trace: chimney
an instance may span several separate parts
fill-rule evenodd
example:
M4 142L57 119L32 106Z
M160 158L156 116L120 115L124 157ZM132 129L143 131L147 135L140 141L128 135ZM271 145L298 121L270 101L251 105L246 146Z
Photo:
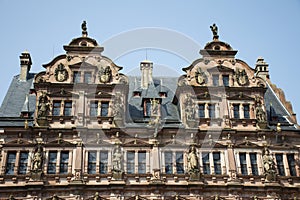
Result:
M266 81L268 78L269 80L269 68L268 70L269 65L264 61L264 58L260 57L259 57L256 62L255 73L256 71L256 76L259 77L260 77Z
M148 89L149 84L153 83L152 75L153 63L151 61L145 60L140 63L140 69L142 74L141 79L141 85L142 89Z
M32 64L31 57L29 53L30 52L24 51L26 52L22 52L20 58L20 67L21 67L19 79L21 81L27 81L29 72Z

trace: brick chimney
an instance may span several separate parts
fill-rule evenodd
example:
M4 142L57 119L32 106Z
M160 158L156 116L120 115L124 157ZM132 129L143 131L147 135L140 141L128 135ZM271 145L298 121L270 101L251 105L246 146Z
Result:
M153 83L152 74L153 67L153 63L151 61L145 60L140 63L140 69L142 74L141 79L141 86L143 89L147 89L149 85L149 84Z
M30 52L24 51L26 52L22 52L20 58L20 69L21 67L19 79L21 81L27 81L30 69L32 64L31 57L29 53Z

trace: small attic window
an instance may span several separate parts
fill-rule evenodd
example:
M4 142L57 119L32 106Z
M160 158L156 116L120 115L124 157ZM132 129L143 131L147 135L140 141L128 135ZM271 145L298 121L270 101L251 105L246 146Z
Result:
M220 50L220 46L218 45L214 47L214 50Z
M167 93L165 92L159 92L159 96L162 98L166 98L167 97Z
M82 41L81 43L80 41L80 46L87 46L87 42L86 41Z
M138 91L134 91L133 93L133 97L141 97L141 92Z

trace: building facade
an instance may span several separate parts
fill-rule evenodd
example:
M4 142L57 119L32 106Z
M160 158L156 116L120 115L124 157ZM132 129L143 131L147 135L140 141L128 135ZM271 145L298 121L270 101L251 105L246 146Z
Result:
M118 66L109 58L102 55L104 49L93 39L89 37L85 21L82 25L82 36L74 39L67 45L63 46L65 53L54 58L48 64L42 65L46 70L36 74L30 73L32 62L29 52L23 52L20 57L20 74L14 77L0 109L0 142L1 146L0 169L0 199L63 199L67 200L78 199L118 199L122 200L137 199L204 199L227 200L300 199L300 171L299 160L300 134L298 125L290 102L286 101L283 91L279 89L270 81L268 64L260 56L254 67L235 57L237 52L228 44L220 40L216 25L210 26L214 37L200 52L201 57L183 69L184 74L178 78L168 77L152 77L153 63L147 59L140 63L141 77L127 76L121 73L122 67Z

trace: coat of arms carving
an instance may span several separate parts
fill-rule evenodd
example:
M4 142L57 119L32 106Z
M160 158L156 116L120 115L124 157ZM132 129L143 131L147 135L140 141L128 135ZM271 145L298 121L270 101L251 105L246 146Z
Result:
M239 85L244 86L248 84L249 82L248 76L245 70L246 69L237 69L236 74L236 79Z
M107 67L101 67L98 74L99 80L102 83L106 83L110 82L112 76L112 72L109 66L105 66Z
M206 83L207 79L207 78L206 74L202 71L200 67L199 67L195 73L195 76L197 83L201 85Z
M61 62L55 70L55 75L56 81L63 82L67 80L68 78L68 72L65 67Z

